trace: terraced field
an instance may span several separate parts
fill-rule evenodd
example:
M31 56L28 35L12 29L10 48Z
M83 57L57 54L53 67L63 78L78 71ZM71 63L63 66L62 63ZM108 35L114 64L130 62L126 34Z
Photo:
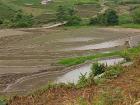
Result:
M99 49L94 49L94 47L98 48L98 47L94 46L93 48L88 48L88 50L85 46L93 45L111 40L113 40L133 35L139 35L139 30L121 29L109 29L89 27L84 27L80 28L76 28L78 29L73 28L68 30L66 29L61 28L47 29L13 29L1 30L0 35L0 84L1 94L6 91L13 92L21 91L20 89L24 89L22 91L29 91L40 87L47 83L49 81L55 80L57 76L59 76L65 72L64 69L65 67L59 64L58 63L59 60L63 58L74 57L85 55L93 54L93 53L110 51L125 48L125 46L121 46L115 47L116 45L109 47L109 48L105 46L101 48L100 48L99 44ZM8 87L22 77L28 76L31 77L36 74L40 75L34 79L38 79L37 83L33 78L28 85L27 83L27 88L23 88L23 85L19 86L22 88L14 88L14 90L7 90L7 86ZM78 50L78 49L82 47L86 49ZM72 50L68 50L67 52L67 49L74 49Z
M42 23L48 23L50 20L55 19L55 16L58 6L63 5L67 6L68 7L75 7L77 14L83 18L91 18L91 17L96 15L97 13L103 9L102 4L104 4L108 7L115 8L118 12L120 15L124 15L124 14L128 15L131 9L136 8L140 6L139 0L103 0L53 0L46 5L42 5L41 2L41 0L1 0L0 3L0 14L6 18L7 17L12 15L10 14L14 14L14 12L18 10L22 10L25 13L29 14L33 14L36 18L38 20Z

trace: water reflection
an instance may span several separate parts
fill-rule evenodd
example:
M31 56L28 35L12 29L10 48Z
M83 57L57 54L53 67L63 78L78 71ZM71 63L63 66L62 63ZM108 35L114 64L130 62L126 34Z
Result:
M57 78L56 82L59 83L70 83L68 82L73 83L77 83L79 79L79 77L82 73L83 74L87 73L87 77L90 71L90 69L92 65L91 63L88 64L84 64L86 65L80 66L80 67L73 70L67 73L62 76ZM110 59L102 60L98 61L99 63L108 65L109 66L120 63L124 61L124 58L112 58L114 59Z

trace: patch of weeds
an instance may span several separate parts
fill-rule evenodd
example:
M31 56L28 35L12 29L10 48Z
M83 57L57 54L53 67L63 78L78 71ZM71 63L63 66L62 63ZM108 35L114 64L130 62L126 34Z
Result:
M104 74L103 78L110 79L110 78L114 78L121 74L123 71L123 69L121 65L115 65L117 66L112 66L108 67L105 73Z
M88 104L84 98L82 97L81 96L78 100L78 105L88 105Z
M1 96L0 97L0 105L6 105L7 99L5 97Z
M30 94L28 95L36 96L38 93L38 95L44 93L44 92L49 90L50 89L55 88L57 84L49 83L48 84L42 87L35 91L34 91Z
M88 85L88 82L87 73L83 74L81 74L77 83L77 88L82 88Z
M94 79L95 84L98 85L99 85L105 82L106 80L106 78L101 78L97 79Z
M105 73L106 66L103 64L96 63L92 65L90 75L92 77L102 74L104 71Z
M36 96L34 95L38 94L38 95L43 93L51 89L60 88L75 88L76 87L74 83L66 83L68 84L62 83L57 83L59 84L55 83L48 83L47 85L42 87L35 91L28 95Z
M124 100L123 93L123 91L119 88L114 89L112 90L113 89L103 90L98 97L97 101L94 102L94 105L121 105Z
M95 81L95 76L99 75L105 72L106 66L103 64L96 63L92 65L91 70L89 74L88 81L89 84L96 84L97 81Z
M122 57L128 62L131 61L130 55L128 51L129 50L125 50L121 52L120 55Z

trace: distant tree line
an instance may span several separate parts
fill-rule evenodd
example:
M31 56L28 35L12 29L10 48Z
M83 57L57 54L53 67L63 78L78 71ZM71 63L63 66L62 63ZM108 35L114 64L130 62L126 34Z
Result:
M9 28L13 27L17 28L18 27L31 27L33 25L34 21L34 19L32 15L25 15L20 9L18 12L17 10L15 14L12 14L14 15L9 18L4 19L6 18L0 18L0 26L3 27L9 27Z
M108 9L103 13L98 13L97 16L93 16L95 17L90 18L89 24L92 25L98 25L111 26L120 24L120 16L118 14L116 10L112 9ZM62 21L67 21L67 25L79 25L81 23L82 19L78 16L76 14L76 10L73 8L71 8L63 6L59 6L57 10L56 18L57 16L57 21L64 22ZM140 24L140 8L139 8L137 9L136 9L132 11L130 11L131 16L130 14L130 16L132 19L130 20L131 22L136 24ZM126 20L121 20L121 21L125 21ZM129 21L128 23L130 23Z

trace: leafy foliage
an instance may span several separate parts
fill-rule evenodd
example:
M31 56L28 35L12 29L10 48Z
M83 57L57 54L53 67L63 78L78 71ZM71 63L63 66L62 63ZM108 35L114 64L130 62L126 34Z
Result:
M8 19L3 19L3 22L0 22L2 26L7 27L31 27L33 25L34 21L33 16L31 15L27 15L23 14L23 12L19 10L19 11L16 12L15 15Z
M109 9L105 11L106 12L102 14L98 14L97 17L91 18L90 20L90 24L96 25L94 24L107 25L117 25L119 22L119 18L116 11L111 9Z
M87 86L88 82L87 74L85 73L86 74L81 74L81 77L80 75L77 85L78 89L79 88Z
M81 20L81 18L77 16L76 15L75 13L77 12L73 9L75 8L68 8L64 6L59 6L57 12L56 17L57 15L57 20L61 22L66 21L67 21L67 25L75 25L80 24Z
M133 22L136 23L140 24L140 8L136 8L138 9L135 9L132 13Z
M90 77L92 77L102 74L104 71L105 73L106 66L103 64L96 63L92 65L91 70Z

